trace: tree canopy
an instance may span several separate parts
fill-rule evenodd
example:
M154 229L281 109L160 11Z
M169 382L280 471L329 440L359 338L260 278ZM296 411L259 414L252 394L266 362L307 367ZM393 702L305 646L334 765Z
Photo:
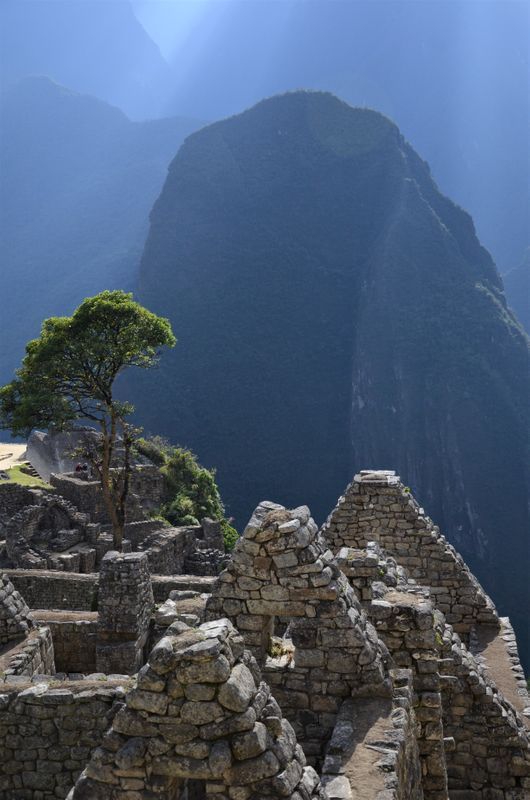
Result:
M83 301L71 317L55 317L44 320L40 337L28 343L21 368L17 370L15 379L0 390L0 425L11 430L13 434L26 434L36 426L63 428L75 420L84 419L100 423L113 408L123 417L133 410L129 404L117 402L113 395L113 382L123 370L129 367L149 368L156 364L160 346L173 346L176 342L169 322L149 311L133 300L131 294L117 290L104 292Z
M176 342L169 322L149 311L133 300L131 294L118 290L104 292L84 300L71 317L55 317L44 320L40 337L28 343L25 357L12 382L0 389L0 427L10 429L13 434L27 434L35 427L63 429L78 421L91 421L99 426L101 433L100 443L95 450L89 448L85 454L99 479L115 536L115 546L121 547L131 467L131 449L137 433L127 420L133 409L132 405L114 398L114 381L128 367L149 368L156 364L161 346L173 347ZM114 458L118 441L123 451L118 464Z

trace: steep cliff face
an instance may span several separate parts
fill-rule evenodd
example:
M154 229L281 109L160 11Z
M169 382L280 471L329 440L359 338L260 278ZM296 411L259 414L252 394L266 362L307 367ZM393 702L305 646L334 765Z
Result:
M518 266L503 274L503 281L508 302L527 331L530 335L530 246L526 251L522 260Z
M229 512L242 524L259 498L270 497L289 506L307 502L321 521L357 467L396 468L467 559L501 607L513 614L526 597L529 568L527 405L530 379L527 339L506 305L495 264L476 238L471 217L438 192L427 168L390 121L375 112L351 108L329 94L297 92L267 100L241 115L213 125L189 137L172 163L165 187L151 214L151 227L141 267L140 298L148 307L171 318L179 343L155 377L142 378L136 387L138 413L144 425L196 449L204 462L215 465Z
M73 92L45 78L29 78L0 94L1 141L0 156L0 251L0 282L3 302L0 311L0 384L10 379L23 354L27 339L37 336L43 317L71 312L84 297L107 288L127 288L134 282L147 231L149 211L163 184L169 162L186 135L200 125L189 120L175 119L133 124L121 111L99 100Z

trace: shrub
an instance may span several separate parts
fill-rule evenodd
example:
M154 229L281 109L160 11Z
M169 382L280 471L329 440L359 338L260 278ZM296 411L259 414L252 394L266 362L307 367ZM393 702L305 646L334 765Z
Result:
M157 513L174 526L198 525L202 519L206 517L221 521L222 532L226 551L232 550L238 538L238 534L225 517L224 509L215 478L215 471L201 466L196 457L189 449L173 446L159 436L146 439L141 439L138 443L138 451L158 466L163 474L165 483L164 502Z
M221 522L221 529L222 531L225 549L226 552L231 552L235 546L236 543L239 537L237 530L224 518Z

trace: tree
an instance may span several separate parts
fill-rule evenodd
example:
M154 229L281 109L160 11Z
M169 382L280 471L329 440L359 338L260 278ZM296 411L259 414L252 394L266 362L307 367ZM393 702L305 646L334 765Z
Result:
M14 380L0 389L0 427L11 430L13 435L26 435L35 427L66 429L76 421L89 420L100 427L96 446L87 439L85 455L100 482L106 508L112 525L115 549L121 550L126 513L126 504L132 467L131 458L133 445L139 432L127 421L134 407L113 397L114 384L117 377L128 367L150 368L158 361L159 349L163 346L173 347L176 342L169 321L154 314L134 301L131 294L120 291L105 291L93 297L85 299L71 317L55 317L43 321L40 337L27 343L26 354Z

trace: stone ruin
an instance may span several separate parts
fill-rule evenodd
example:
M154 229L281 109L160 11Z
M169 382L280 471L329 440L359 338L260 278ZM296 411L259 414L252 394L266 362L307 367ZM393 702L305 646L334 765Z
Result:
M27 453L32 471L50 484L50 488L32 488L11 483L0 483L0 568L44 570L89 574L98 572L103 558L113 547L112 531L99 481L92 478L89 471L75 472L72 452L86 440L98 436L92 428L50 434L34 431L28 440ZM137 455L130 476L126 515L124 551L147 553L151 575L191 574L207 576L218 575L225 563L225 551L220 522L208 519L202 520L200 525L173 527L156 517L164 492L164 478L159 468L143 456ZM71 471L53 471L64 467Z
M228 620L217 620L192 629L181 623L173 623L168 633L154 648L145 667L139 672L135 688L127 695L125 705L117 712L111 727L69 796L69 800L96 800L106 798L156 797L182 798L186 789L188 797L246 798L283 797L304 800L323 797L317 772L309 766L292 728L261 677L256 662L245 648L243 639ZM186 781L197 785L186 787Z
M97 572L106 553L113 549L113 539L99 484L72 474L56 475L49 477L54 490L34 489L9 483L0 485L0 568L46 570L88 574ZM198 526L173 527L148 516L160 503L162 476L156 467L141 464L133 472L131 500L127 512L124 551L146 552L151 573L157 575L189 574L218 575L226 558L220 522L206 519Z
M28 569L56 569L77 572L90 572L95 569L96 555L95 547L99 526L91 523L88 515L81 513L70 503L60 496L55 496L36 491L32 497L32 504L25 506L12 516L4 526L5 544L5 556L10 565Z
M9 569L0 589L0 800L46 800L68 796L69 800L241 800L276 798L335 800L528 800L530 796L530 702L509 619L500 618L482 587L394 473L368 470L357 475L319 532L306 507L289 510L270 502L260 504L219 576L185 575L186 557L172 575L151 574L149 549L126 553L104 552L97 573ZM204 545L211 534L203 529Z
M304 742L307 755L318 756L332 732L343 698L356 694L376 693L389 696L389 688L385 683L384 662L389 654L362 610L353 589L334 562L332 553L317 534L317 528L306 506L290 511L271 503L262 503L256 510L226 570L222 572L206 607L206 619L226 617L241 631L246 645L263 667L265 675L280 696L283 709ZM278 627L283 636L273 637Z

